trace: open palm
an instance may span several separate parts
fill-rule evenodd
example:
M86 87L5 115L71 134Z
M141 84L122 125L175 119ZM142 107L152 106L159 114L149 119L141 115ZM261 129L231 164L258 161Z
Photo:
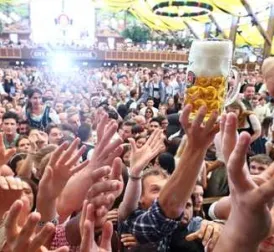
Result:
M163 142L162 131L160 130L155 130L144 145L140 148L138 149L134 140L133 139L129 139L131 146L130 164L131 174L134 175L138 174L139 175L142 170L146 167L153 158L157 156L164 146Z

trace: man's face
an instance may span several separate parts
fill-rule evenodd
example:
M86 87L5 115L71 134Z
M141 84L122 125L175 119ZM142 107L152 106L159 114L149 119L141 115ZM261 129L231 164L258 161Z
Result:
M27 135L29 131L29 125L27 124L20 124L19 127L19 134L23 135Z
M49 134L49 144L53 144L58 145L60 144L62 137L63 139L63 135L62 131L58 128L52 128Z
M163 130L167 130L167 128L169 124L168 120L166 119L161 122L161 126Z
M16 119L9 118L11 119L5 119L3 122L2 129L5 135L15 135L16 133L17 128L17 124L15 120Z
M193 203L191 199L192 198L188 199L188 200L184 209L184 214L182 219L181 222L186 225L187 224L189 223L193 216Z
M72 116L69 118L69 123L72 124L73 127L78 128L80 125L80 118L78 114L76 114Z
M194 208L196 211L200 211L202 209L203 201L204 190L203 190L202 186L198 185L196 185L194 189L193 194L195 200L195 204Z
M253 87L249 87L245 90L244 95L245 99L250 100L252 99L255 94L255 88Z
M143 209L148 209L152 204L154 200L158 198L161 190L165 185L167 183L167 179L159 175L160 176L155 175L151 175L151 176L146 177L143 182L143 190L144 188L140 201L141 205Z
M160 128L160 124L158 122L154 121L150 123L149 127L149 131L150 133L155 132L153 131Z
M268 168L268 165L264 164L261 164L255 161L252 161L250 164L250 174L253 175L258 175L260 174Z
M158 82L158 78L157 74L153 74L153 80L154 82Z
M121 137L124 141L125 140L132 137L132 126L123 125L121 132Z
M164 78L163 81L165 85L169 85L170 79L168 78Z
M63 103L57 103L55 107L55 109L58 114L63 112L64 108L64 107Z
M147 107L152 108L154 104L153 100L148 100L147 103Z

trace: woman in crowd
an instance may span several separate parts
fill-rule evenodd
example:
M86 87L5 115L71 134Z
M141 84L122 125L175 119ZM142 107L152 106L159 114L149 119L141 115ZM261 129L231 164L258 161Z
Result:
M31 89L28 94L28 100L29 98L28 104L26 108L26 112L25 116L28 121L31 128L35 128L37 129L44 130L47 126L48 124L52 122L57 124L59 123L59 119L55 111L51 108L42 104L42 93L39 89L35 88L36 89Z

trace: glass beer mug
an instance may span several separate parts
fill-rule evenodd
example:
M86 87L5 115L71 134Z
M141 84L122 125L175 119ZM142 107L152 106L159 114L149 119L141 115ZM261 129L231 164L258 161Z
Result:
M232 66L233 45L231 41L225 40L198 40L193 42L190 50L189 59L189 65L187 71L187 87L185 99L185 104L191 104L193 108L190 118L195 118L197 112L201 106L207 106L207 112L206 119L208 119L213 110L217 110L220 115L226 106L234 102L237 98L240 88L240 72ZM232 73L235 78L235 85L229 86L228 80L231 76Z

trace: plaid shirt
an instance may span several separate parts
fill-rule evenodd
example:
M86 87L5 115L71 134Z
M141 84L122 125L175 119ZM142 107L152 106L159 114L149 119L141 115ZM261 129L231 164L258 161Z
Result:
M169 251L169 245L172 233L178 227L179 223L178 221L172 219L166 218L159 204L158 200L155 200L152 206L147 211L139 209L135 210L128 218L128 219L123 222L119 224L119 230L120 234L125 233L130 233L134 235L140 244L144 244L151 243L157 244L157 250L162 252Z

